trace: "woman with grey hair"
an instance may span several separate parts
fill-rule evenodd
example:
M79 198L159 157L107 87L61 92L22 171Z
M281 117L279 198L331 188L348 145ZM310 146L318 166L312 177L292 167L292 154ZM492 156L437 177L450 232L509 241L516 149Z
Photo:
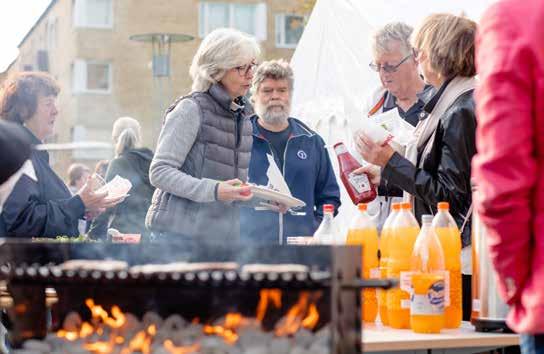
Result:
M179 99L168 109L159 138L156 152L150 167L150 181L157 188L147 215L146 224L159 239L179 240L185 242L196 240L211 240L225 243L238 239L240 231L239 202L251 200L252 196L249 187L241 185L247 180L252 142L251 107L244 97L250 88L260 49L255 39L246 34L233 29L217 29L205 37L193 59L190 71L193 82L192 93Z
M148 239L149 233L145 227L145 216L150 205L154 189L149 180L149 168L154 154L151 150L142 146L141 125L136 119L129 117L120 117L113 123L112 138L115 145L115 158L109 163L104 180L108 183L117 176L127 179L131 182L132 186L130 193L123 202L94 219L89 232L90 236L95 239L105 239L108 228L113 228L122 233L141 234L144 239Z

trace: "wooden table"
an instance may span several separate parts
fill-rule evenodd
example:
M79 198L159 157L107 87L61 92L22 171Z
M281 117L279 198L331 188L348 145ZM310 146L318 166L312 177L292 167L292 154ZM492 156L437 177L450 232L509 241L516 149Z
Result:
M473 326L468 322L463 322L459 329L451 330L444 330L438 334L421 334L415 333L410 330L400 330L382 326L381 324L365 324L363 330L363 350L365 353L412 354L468 354L479 353L495 349L519 345L519 335L515 334L489 333L476 332Z

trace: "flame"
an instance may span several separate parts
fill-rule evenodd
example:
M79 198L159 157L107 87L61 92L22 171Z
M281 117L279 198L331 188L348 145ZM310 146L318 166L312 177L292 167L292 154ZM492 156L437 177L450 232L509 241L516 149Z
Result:
M155 336L157 332L157 330L156 325L150 325L147 329L147 333L152 336Z
M78 339L79 337L77 332L63 330L59 330L56 335L60 338L65 338L69 341L74 341Z
M304 292L300 294L298 302L293 306L289 310L286 315L279 323L275 330L276 336L284 336L291 335L295 333L299 330L308 307L308 293Z
M90 324L87 322L83 322L83 323L80 329L79 336L81 338L85 338L93 334L94 333L94 329L91 324Z
M98 342L84 344L84 348L92 352L100 354L109 354L113 350L113 346L111 343L102 341L98 341Z
M212 335L217 335L222 337L227 343L232 345L237 342L239 337L235 331L242 323L242 315L239 313L228 313L225 318L224 325L218 325L214 326L208 325L204 326L203 330L205 334Z
M124 348L121 352L121 354L130 354L134 352L140 352L143 354L151 354L151 344L152 338L148 336L145 331L139 331L133 338L129 343L128 348Z
M282 294L280 290L276 289L262 289L260 292L260 297L257 309L256 316L258 322L262 322L265 316L268 306L268 305L271 300L275 308L281 308L281 296Z
M106 312L106 317L103 319L106 324L113 328L119 328L123 326L126 322L126 318L118 306L113 306L111 310L111 311L113 318L110 318Z
M171 354L188 354L197 353L200 349L200 344L196 343L190 346L184 347L176 347L171 340L165 340L163 344L164 348Z
M302 326L307 329L312 330L314 329L317 324L319 320L319 313L315 304L311 304L308 311L308 315L306 316L302 322Z

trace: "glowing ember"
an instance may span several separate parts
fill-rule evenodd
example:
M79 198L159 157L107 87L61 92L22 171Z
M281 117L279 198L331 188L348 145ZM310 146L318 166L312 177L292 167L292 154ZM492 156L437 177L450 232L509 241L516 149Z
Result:
M183 347L176 347L171 340L165 340L163 344L164 348L171 354L188 354L197 353L200 349L200 344L194 344L191 346Z

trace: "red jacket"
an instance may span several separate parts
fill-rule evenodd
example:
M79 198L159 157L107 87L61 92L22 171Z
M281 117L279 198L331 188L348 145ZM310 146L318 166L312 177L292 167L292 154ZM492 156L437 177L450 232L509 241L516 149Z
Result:
M476 46L476 58L481 84L476 93L478 125L477 132L477 155L473 161L473 175L480 188L480 197L476 202L476 207L489 231L489 241L492 259L498 275L501 294L511 307L507 323L516 331L522 333L544 333L544 2L540 0L509 0L496 3L488 10L481 21Z

